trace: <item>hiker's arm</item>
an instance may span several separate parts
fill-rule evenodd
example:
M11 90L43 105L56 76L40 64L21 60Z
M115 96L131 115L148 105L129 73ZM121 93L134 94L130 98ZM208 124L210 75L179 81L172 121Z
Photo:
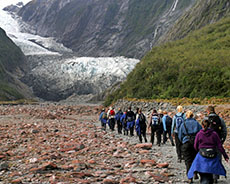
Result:
M221 120L221 129L222 127L221 134L221 139L222 145L225 141L227 136L227 129L226 125L224 121L224 119L220 118Z

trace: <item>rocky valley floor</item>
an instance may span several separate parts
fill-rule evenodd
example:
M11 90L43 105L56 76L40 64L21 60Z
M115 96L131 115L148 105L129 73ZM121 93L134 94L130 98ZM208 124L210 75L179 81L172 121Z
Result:
M117 132L106 131L102 131L98 119L100 107L92 105L88 106L76 106L39 104L41 105L9 106L0 106L0 184L15 183L32 183L36 184L57 183L62 184L75 183L114 184L137 183L141 184L154 183L187 183L184 163L178 163L175 148L168 143L160 147L147 143L139 144L137 136L131 137L117 134ZM219 183L225 184L230 183L230 165L224 161L228 178L221 177ZM224 145L228 154L230 153L230 137L229 135ZM195 180L194 183L199 183L199 180ZM148 134L148 140L150 139Z

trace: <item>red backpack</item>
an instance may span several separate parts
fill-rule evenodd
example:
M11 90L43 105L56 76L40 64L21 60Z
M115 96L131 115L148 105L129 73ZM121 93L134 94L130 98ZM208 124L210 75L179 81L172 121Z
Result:
M110 111L110 115L115 115L115 111L113 109L111 110Z

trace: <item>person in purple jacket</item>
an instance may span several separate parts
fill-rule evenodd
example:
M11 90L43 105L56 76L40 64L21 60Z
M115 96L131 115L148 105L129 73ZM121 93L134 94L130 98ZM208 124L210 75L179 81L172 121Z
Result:
M210 124L207 118L202 121L202 130L200 130L196 136L194 146L195 150L199 151L197 154L187 175L189 179L193 178L194 173L197 172L199 173L201 178L200 183L203 184L212 184L213 182L213 174L221 175L226 176L226 171L220 160L220 159L217 155L217 149L222 153L226 161L228 162L229 158L224 149L221 143L221 141L218 135L214 130L209 128Z

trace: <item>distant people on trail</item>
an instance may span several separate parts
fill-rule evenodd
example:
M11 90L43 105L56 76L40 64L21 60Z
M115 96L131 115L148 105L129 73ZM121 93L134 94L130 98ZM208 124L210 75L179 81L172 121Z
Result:
M146 123L146 118L144 114L143 114L141 109L138 109L138 111L136 121L136 130L138 137L139 135L139 140L142 144L142 135L145 141L146 142L147 142L146 133L147 126Z
M115 125L115 111L113 107L110 107L108 112L107 113L108 119L108 123L111 130L114 131Z
M151 142L153 146L154 144L154 138L156 134L157 140L157 145L160 146L161 142L161 131L160 118L156 110L153 110L152 115L151 113L149 124L149 128L151 128Z
M222 144L225 142L227 135L227 128L225 123L223 119L216 114L214 106L208 106L206 110L206 111L208 115L208 117L207 117L210 124L210 128L214 130L218 135L220 139ZM218 175L214 175L214 182L217 183L217 181L219 178L219 176ZM219 155L220 161L222 159L221 154L222 153L218 152L218 157Z
M181 143L182 143L181 150L185 162L186 168L186 172L187 174L189 170L195 157L196 157L197 152L194 148L194 142L196 134L202 129L201 125L193 118L194 115L192 111L190 111L190 110L186 112L186 119L184 123L180 126L178 133L178 137ZM192 177L189 182L192 183Z
M127 110L126 110L121 117L120 120L122 124L123 130L124 135L128 135L128 132L126 118Z
M182 144L179 139L178 136L179 129L182 123L184 123L184 122L186 118L185 113L183 113L183 107L179 105L177 108L177 112L173 118L172 126L171 130L171 134L174 135L175 139L176 149L178 160L178 162L181 162L182 158L181 149Z
M101 124L102 130L106 130L107 117L107 113L105 112L105 108L102 108L99 118L99 121L101 121Z
M168 138L169 138L171 142L171 145L174 146L174 142L172 137L171 135L172 119L167 113L167 111L163 111L162 123L163 125L163 143L164 145L167 141ZM167 134L168 136L168 137L167 139Z
M133 111L132 112L131 107L129 107L126 115L127 128L130 132L130 136L134 136L134 132L135 120L135 115Z
M216 182L218 181L214 181L215 177L213 180L213 174L226 176L226 171L218 155L218 151L222 153L226 161L228 162L229 158L224 149L222 145L221 140L218 135L213 129L209 128L210 124L210 123L207 116L202 122L202 128L203 128L196 136L195 140L194 147L196 151L199 151L196 156L187 175L189 179L193 179L194 172L198 172L199 173L201 178L200 181L201 184L211 184Z
M118 110L118 111L115 116L116 122L117 124L118 134L122 134L122 125L121 118L123 114L122 110L121 109L120 107Z

